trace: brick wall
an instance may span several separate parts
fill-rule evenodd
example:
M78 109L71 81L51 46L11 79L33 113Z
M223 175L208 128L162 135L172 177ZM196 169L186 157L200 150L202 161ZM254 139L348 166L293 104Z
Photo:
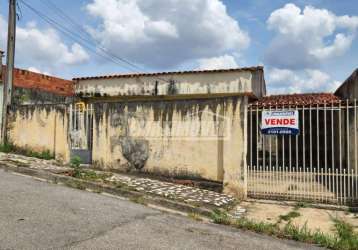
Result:
M64 96L74 96L74 87L72 81L50 76L37 73L26 70L20 69L15 69L14 76L14 86L18 88L34 89L51 93ZM3 72L5 72L5 66L3 66ZM4 73L3 78L4 80L5 75Z

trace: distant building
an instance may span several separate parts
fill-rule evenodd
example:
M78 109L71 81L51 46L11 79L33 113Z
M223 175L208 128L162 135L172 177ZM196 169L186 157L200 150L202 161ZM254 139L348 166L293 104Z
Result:
M73 97L74 93L74 88L72 80L67 80L52 76L42 74L34 72L27 70L15 68L14 72L13 101L14 104L35 104L64 103L69 100L68 97ZM6 76L6 66L3 66L2 69L3 74L2 75L3 83ZM2 94L3 86L1 86L0 91L1 98Z
M336 90L335 95L336 95L343 99L347 99L351 100L358 99L358 67L351 75L351 76L346 79L340 87Z
M220 182L224 182L225 189L238 194L244 191L245 187L244 183L239 181L245 172L246 160L246 135L247 131L246 110L250 100L260 98L266 95L266 88L263 67L194 71L131 74L85 77L74 79L76 96L81 98L86 104L90 104L95 113L93 119L93 131L91 135L88 148L90 152L92 163L101 168L109 168L121 171L138 171L161 175L174 176L186 176L190 178L197 178ZM78 149L73 149L73 154L81 153Z

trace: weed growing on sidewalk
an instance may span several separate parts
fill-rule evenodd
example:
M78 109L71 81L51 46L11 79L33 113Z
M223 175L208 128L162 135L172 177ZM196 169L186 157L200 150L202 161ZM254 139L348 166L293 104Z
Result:
M354 232L353 227L349 224L341 220L336 219L335 224L336 234L331 236L320 231L312 231L308 229L306 224L301 227L294 225L290 222L286 224L283 228L279 227L278 223L272 224L274 223L256 222L244 218L234 219L224 211L216 209L212 212L211 217L214 223L221 224L230 225L240 229L244 229L275 236L303 242L316 244L325 247L336 250L354 250L358 249L358 234Z
M282 220L286 221L290 221L294 218L301 216L301 215L298 211L294 210L295 211L290 211L290 212L284 215L280 215L279 218L280 222Z
M23 155L25 156L37 158L46 160L50 160L55 158L53 154L49 151L51 150L44 150L39 152L31 150L32 149L19 147L10 142L9 143L1 144L0 145L0 152L7 153L11 153Z
M9 153L14 152L15 148L15 146L11 143L6 143L4 144L0 144L0 152L7 153Z
M81 159L77 156L76 156L72 158L70 162L70 166L73 168L73 172L72 177L73 177L89 181L103 181L107 179L107 178L111 176L111 174L103 173L96 173L95 171L91 170L83 169L81 166Z
M358 249L358 234L354 232L353 226L341 220L336 219L334 220L336 233L337 234L340 240L339 245L341 248L339 248L343 250Z

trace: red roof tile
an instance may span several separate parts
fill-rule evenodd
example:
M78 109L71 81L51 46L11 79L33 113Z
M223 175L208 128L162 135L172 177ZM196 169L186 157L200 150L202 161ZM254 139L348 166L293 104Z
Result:
M181 74L185 74L206 73L216 73L229 72L248 71L252 71L263 70L263 66L259 66L255 67L249 67L239 68L227 69L207 70L183 71L166 72L150 73L139 73L119 74L111 75L83 77L75 78L73 79L74 81L79 80L83 80L102 79L123 78L141 77L148 76L161 76L166 75Z
M279 106L298 105L302 106L303 105L321 105L325 103L327 104L338 103L340 102L340 98L331 93L306 93L304 94L299 94L277 95L273 95L264 97L252 103L252 105L259 106Z

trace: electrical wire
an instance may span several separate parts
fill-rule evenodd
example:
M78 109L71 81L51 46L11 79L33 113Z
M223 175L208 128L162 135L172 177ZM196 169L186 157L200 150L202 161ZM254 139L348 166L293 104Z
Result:
M142 73L147 71L136 65L128 60L113 54L109 53L107 49L103 47L99 44L91 39L91 34L68 15L51 1L40 0L51 9L60 17L68 23L74 28L81 32L78 34L69 29L55 20L49 17L38 10L31 6L23 0L18 0L29 9L46 22L61 32L93 53L118 65L122 67L126 67L121 63L127 64L126 68L137 73ZM164 81L169 83L170 81L157 76L151 76L159 80ZM87 38L81 35L86 33ZM135 71L137 70L141 70L141 72ZM100 50L101 54L98 53Z
M19 0L22 4L33 12L47 23L71 39L84 47L96 55L103 58L103 59L110 60L114 63L122 67L126 67L115 60L111 57L105 54L100 54L96 49L92 48L93 46L91 43L82 37L79 36L74 33L73 32L49 17L32 7L22 0ZM127 67L127 69L133 70L132 69Z
M103 52L131 66L132 67L142 71L146 71L146 70L133 63L126 59L122 57L118 56L114 54L110 54L107 49L91 39L92 37L90 33L84 28L62 10L55 4L52 1L48 0L41 0L42 2L55 12L58 16L62 17L62 19L69 23L75 28L76 28L81 32L85 34L86 36L90 38L91 42L93 42L96 46L99 49Z

